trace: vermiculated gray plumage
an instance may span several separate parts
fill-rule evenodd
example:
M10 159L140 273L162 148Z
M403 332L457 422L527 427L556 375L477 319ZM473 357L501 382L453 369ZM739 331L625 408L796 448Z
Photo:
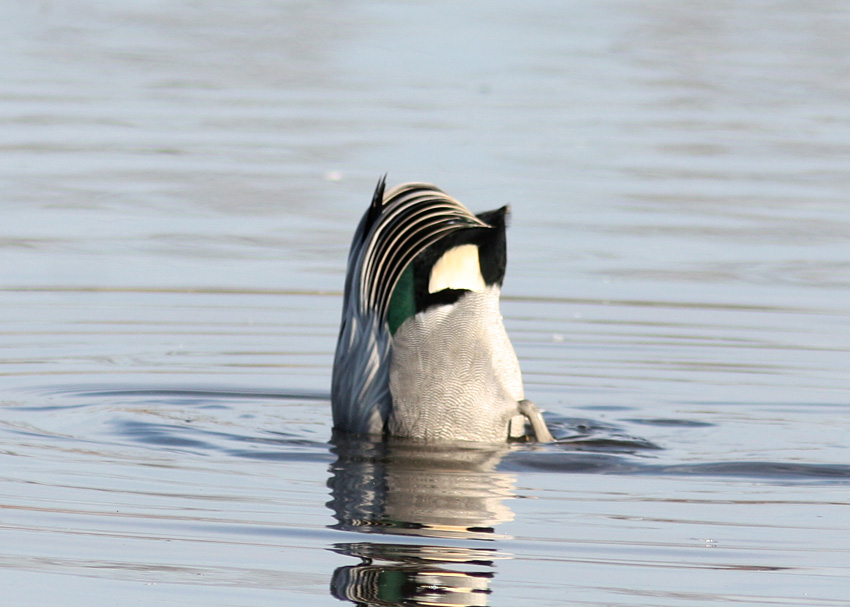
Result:
M499 287L492 286L481 292L472 292L461 297L455 305L430 308L404 323L393 338L393 352L390 368L390 383L393 401L389 422L389 434L433 440L468 440L486 442L506 441L509 420L518 413L518 402L524 398L519 363L504 327L499 309Z
M351 434L388 434L431 440L505 441L511 418L518 415L523 393L520 369L499 313L499 289L504 272L504 208L477 216L432 184L408 183L384 193L384 179L380 180L369 208L358 225L349 254L341 327L334 360L332 395L334 429ZM424 278L438 258L452 248L459 251L474 250L475 272L487 279L468 288L461 286L435 287ZM403 274L412 276L415 267L417 283L411 277L406 288L417 294L416 305L402 321L395 320L391 331L389 320L391 304L395 315L400 307L394 293Z

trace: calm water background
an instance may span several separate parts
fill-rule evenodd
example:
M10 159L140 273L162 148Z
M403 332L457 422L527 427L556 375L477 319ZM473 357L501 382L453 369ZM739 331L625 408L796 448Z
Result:
M378 604L603 605L847 605L850 590L850 9L844 1L419 3L405 2L22 2L11 0L0 7L0 579L8 605L335 605L340 597ZM420 453L403 445L331 445L328 389L348 240L380 173L391 181L432 180L476 211L513 204L503 313L524 368L528 396L542 406L561 443L544 447Z

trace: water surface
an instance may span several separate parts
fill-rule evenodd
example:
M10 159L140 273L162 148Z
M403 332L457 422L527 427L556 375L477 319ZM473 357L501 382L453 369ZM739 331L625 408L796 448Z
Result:
M0 209L0 581L9 604L315 605L360 604L693 606L727 604L845 605L849 595L850 223L847 212L850 147L849 11L842 2L597 3L282 3L257 0L235 8L187 3L12 3L0 8L4 67L0 82ZM527 395L542 407L559 443L493 446L360 443L331 438L328 393L348 241L378 177L386 171L390 182L432 180L478 212L510 202L513 211L503 312L524 370Z

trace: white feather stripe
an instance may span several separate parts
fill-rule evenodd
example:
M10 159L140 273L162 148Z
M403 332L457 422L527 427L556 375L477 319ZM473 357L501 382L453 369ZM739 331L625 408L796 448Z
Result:
M434 293L447 289L454 289L474 291L481 291L485 289L486 285L481 272L478 247L473 244L467 244L454 247L446 252L434 265L431 271L429 282L429 292Z
M373 302L374 307L379 313L384 314L389 303L390 296L404 270L417 254L447 234L464 228L461 226L444 226L437 229L431 229L416 241L404 243L404 248L397 249L399 252L393 260L392 265L378 275L383 276L384 280L376 285L378 290Z
M426 195L407 192L409 200L391 201L387 203L380 218L367 238L366 248L361 258L360 269L361 304L364 312L372 310L383 316L386 312L392 290L404 269L417 254L450 232L475 227L489 227L472 214L457 201L438 191L430 190Z
M394 245L411 232L415 232L426 229L430 226L444 224L460 227L487 227L469 213L458 212L458 208L429 203L413 207L406 207L395 213L391 211L386 216L382 216L378 224L369 236L369 242L363 256L372 264L371 260L385 255L387 249L394 250Z

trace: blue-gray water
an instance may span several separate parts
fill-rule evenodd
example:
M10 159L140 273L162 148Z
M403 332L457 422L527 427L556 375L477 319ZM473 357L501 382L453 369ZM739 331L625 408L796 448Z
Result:
M850 594L850 32L850 8L842 1L418 3L404 2L23 2L13 0L0 7L0 576L4 605L337 605L339 597L365 604L666 606L740 605L846 605ZM478 212L510 202L513 212L503 313L523 366L527 394L542 407L560 443L543 447L417 449L412 445L331 443L328 387L349 238L380 173L390 181L431 180Z

